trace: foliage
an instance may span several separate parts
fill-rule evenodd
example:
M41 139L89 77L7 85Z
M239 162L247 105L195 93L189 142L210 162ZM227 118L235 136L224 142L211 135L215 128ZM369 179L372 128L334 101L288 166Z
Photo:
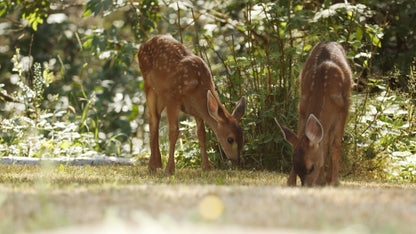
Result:
M407 85L405 76L410 72L416 49L416 38L415 34L416 30L416 25L409 22L416 21L416 2L411 0L402 0L387 2L383 2L371 0L367 2L372 9L377 9L377 14L373 16L373 21L384 28L384 36L382 40L383 45L380 49L380 56L378 56L375 65L381 70L387 73L392 72L397 68L401 72L400 81L395 88L406 88Z
M33 80L34 84L31 88L24 79L24 70L21 62L22 58L18 48L13 58L14 67L13 71L17 73L13 76L19 88L11 94L14 100L19 103L6 105L5 109L9 112L15 113L8 118L2 119L0 126L1 132L0 156L19 156L49 158L54 157L66 157L87 156L96 155L95 148L97 143L93 134L89 132L83 133L80 130L83 124L83 118L71 119L71 115L64 110L56 109L53 112L49 109L42 108L41 104L44 100L43 92L50 84L54 78L54 74L49 71L47 64L43 69L39 63L35 63L33 67ZM58 94L47 101L49 105L57 105Z
M352 170L358 170L363 168L367 161L371 161L367 170L373 170L378 167L384 168L389 175L400 175L402 179L415 181L415 172L412 172L416 169L414 165L416 148L415 147L416 140L415 133L415 110L413 106L412 100L402 94L396 93L382 86L385 90L378 94L368 96L364 95L359 95L355 96L357 106L353 106L353 113L345 135L349 146L345 148L351 151L348 154L352 163ZM386 167L382 164L388 164L392 162L392 167ZM406 171L410 172L408 175Z
M410 146L414 141L414 93L410 87L415 84L413 64L408 63L414 51L411 42L414 38L405 35L407 30L414 31L414 25L403 24L414 16L414 1L406 0L388 3L370 0L357 1L353 4L324 1L321 5L314 1L221 1L188 1L184 2L151 0L135 1L90 0L82 4L50 1L7 1L0 2L0 61L0 82L2 118L1 139L2 155L15 155L49 157L90 155L99 154L125 156L140 156L148 154L148 129L142 79L135 56L139 44L153 35L169 33L190 48L207 62L212 72L218 93L228 110L232 110L241 96L246 96L248 105L242 122L246 143L243 150L242 168L272 169L287 172L291 164L291 148L283 139L272 118L277 117L282 123L294 129L297 122L298 84L297 77L311 48L319 41L330 40L338 42L346 49L354 75L356 86L354 90L350 119L345 134L343 161L347 162L346 170L356 170L358 165L374 161L380 169L395 164L397 158L385 156L398 154L415 155L415 149ZM177 146L177 167L199 167L201 161L192 118L181 116L181 136ZM210 161L218 168L229 168L213 133L208 131ZM167 122L162 118L161 129L161 154L167 154ZM395 54L394 49L404 38L410 43L397 51L410 52L405 56L393 60L385 54ZM20 48L20 55L10 63L15 48ZM38 143L33 149L29 147L31 141ZM402 111L393 114L389 112L392 108ZM393 92L392 89L404 90L405 93ZM406 167L412 168L411 163L405 163ZM401 171L410 170L400 166ZM391 39L398 34L397 41Z
M35 31L37 31L39 25L43 24L45 19L48 15L48 10L50 10L51 1L36 0L34 1L21 0L5 0L0 3L0 17L4 17L14 12L15 8L20 7L19 9L23 19L27 20L31 28Z

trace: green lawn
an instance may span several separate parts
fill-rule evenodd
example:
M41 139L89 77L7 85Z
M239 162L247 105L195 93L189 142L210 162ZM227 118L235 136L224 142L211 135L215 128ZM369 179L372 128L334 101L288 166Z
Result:
M150 175L145 166L44 166L0 165L0 233L32 232L49 233L168 233L212 233L216 232L237 233L274 233L338 231L344 233L416 233L416 186L409 184L396 184L371 181L343 180L340 187L300 188L292 188L285 186L286 175L273 172L257 171L241 171L237 170L223 171L216 170L205 174L199 169L177 169L175 176L166 176L163 171Z

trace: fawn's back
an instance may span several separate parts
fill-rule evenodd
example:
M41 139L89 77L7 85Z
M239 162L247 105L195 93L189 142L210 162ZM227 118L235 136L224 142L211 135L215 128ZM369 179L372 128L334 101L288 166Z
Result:
M142 44L138 53L139 64L144 78L147 85L145 88L150 88L159 93L163 93L168 98L174 98L178 99L186 97L190 95L195 91L203 86L202 90L209 90L213 88L211 76L208 68L204 62L198 57L194 55L180 43L169 36L160 35L156 36Z
M299 105L299 120L298 133L303 131L305 122L310 114L314 114L321 122L324 127L333 125L340 117L347 115L349 106L349 97L351 88L352 78L351 72L342 47L336 43L332 42L321 42L313 48L302 70L300 77L301 93Z

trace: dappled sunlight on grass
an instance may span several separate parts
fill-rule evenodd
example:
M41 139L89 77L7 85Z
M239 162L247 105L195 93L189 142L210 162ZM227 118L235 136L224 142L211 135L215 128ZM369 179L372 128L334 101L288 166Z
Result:
M156 184L160 183L171 184L207 184L228 185L232 184L247 185L263 185L284 184L285 175L280 173L264 171L228 170L214 170L210 172L204 172L200 169L177 169L175 175L167 176L164 170L158 170L157 172L150 174L146 166L141 166L62 166L46 166L20 165L0 165L0 169L3 175L0 179L0 183L7 184L13 183L19 185L29 184L34 184L40 181L45 180L58 186L90 185L99 184Z

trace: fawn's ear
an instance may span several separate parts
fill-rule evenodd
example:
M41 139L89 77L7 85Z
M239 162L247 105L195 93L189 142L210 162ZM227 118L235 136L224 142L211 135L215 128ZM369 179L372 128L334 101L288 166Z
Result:
M207 93L207 107L209 115L218 122L219 120L220 122L221 118L218 113L218 108L219 110L218 104L215 98L210 90L208 90Z
M288 128L280 124L276 118L274 118L275 121L279 127L285 140L288 142L294 147L298 144L298 138L296 134Z
M238 103L232 114L233 117L238 121L240 121L245 113L246 101L244 97L241 97L241 98Z
M323 138L323 128L320 122L315 115L311 114L310 114L307 120L305 127L305 134L306 136L309 140L311 145L317 146L322 140Z

